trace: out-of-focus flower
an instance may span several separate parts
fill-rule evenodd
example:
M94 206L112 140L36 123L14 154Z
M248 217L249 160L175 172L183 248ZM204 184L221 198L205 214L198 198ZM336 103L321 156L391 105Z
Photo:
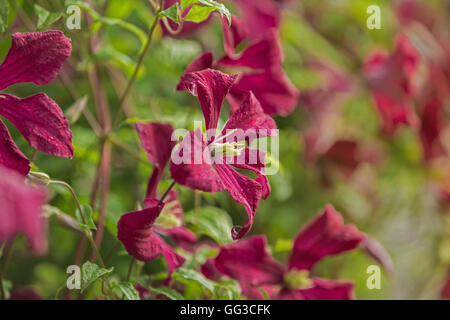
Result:
M419 120L414 110L413 101L417 91L414 83L414 79L420 59L420 55L408 38L404 35L400 35L397 39L394 51L389 55L383 52L376 52L371 55L364 66L364 72L369 86L372 92L376 106L381 117L382 123L381 131L385 134L390 135L394 134L401 124L408 125L417 128L419 125Z
M44 93L40 93L26 98L19 98L9 94L0 94L0 115L12 122L33 148L42 152L57 156L69 158L73 157L72 134L69 128L69 124L63 113L57 104ZM0 91L16 83L31 82L37 85L45 85L55 78L64 61L71 55L71 42L61 31L48 31L46 32L24 33L15 33L12 37L12 45L4 61L0 67ZM29 161L19 149L12 139L5 124L0 120L0 164L24 175L30 170Z
M25 178L16 172L4 167L0 166L0 201L0 244L13 238L18 234L25 234L32 252L36 254L41 254L46 251L47 245L45 233L46 229L45 221L41 216L41 211L46 197L45 192L25 184Z
M187 68L185 73L204 70L208 68L223 69L240 75L230 91L228 98L233 111L237 110L247 96L251 90L260 103L265 113L272 115L287 115L292 112L298 100L298 91L292 84L282 68L283 58L282 50L277 29L269 29L256 37L250 38L250 42L237 56L234 51L238 45L247 39L248 29L237 17L233 16L230 27L226 19L222 19L225 52L228 54L214 63L212 52L205 53L193 61ZM182 89L180 83L176 89Z
M286 268L272 258L266 248L266 239L262 236L256 236L222 247L217 257L208 261L210 272L205 274L207 276L213 274L210 269L214 268L221 274L233 278L240 282L244 296L249 294L253 299L258 297L258 288L264 286L270 289L271 294L267 292L271 298L284 299L299 299L303 300L314 299L336 299L341 300L353 298L353 283L319 278L310 276L310 272L317 262L328 256L339 254L356 248L365 240L365 235L357 230L354 225L344 225L341 215L329 204L325 209L324 213L309 223L295 238L293 248Z
M254 138L263 137L271 134L276 125L272 118L264 113L260 104L253 94L249 93L239 108L231 116L222 131L217 131L219 117L224 99L234 84L237 76L230 76L216 70L209 69L199 72L193 72L183 75L178 88L188 91L199 99L205 119L207 132L206 140L199 129L188 133L183 139L175 152L188 162L176 163L172 160L170 168L173 177L179 184L207 192L218 192L226 189L236 202L243 204L248 214L248 220L243 227L235 226L231 232L234 239L242 238L250 229L260 200L267 197L270 191L268 180L264 173L265 163L264 154L258 150L252 149L245 146L248 137L242 134L228 135L239 130L245 132L249 129L256 134ZM241 169L250 170L257 174L256 179L252 179L237 172L232 166ZM232 135L232 143L228 140Z

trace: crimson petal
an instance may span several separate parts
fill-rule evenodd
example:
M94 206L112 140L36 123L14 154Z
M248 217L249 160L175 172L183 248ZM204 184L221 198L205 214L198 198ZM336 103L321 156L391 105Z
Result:
M342 217L331 205L327 205L323 214L312 221L301 231L294 241L294 246L289 261L289 269L296 269L300 270L304 269L309 270L321 259L327 256L337 254L354 249L364 241L365 235L359 231L354 225L344 225Z
M131 212L123 215L118 222L118 232L117 237L124 245L128 253L138 260L146 262L152 261L162 253L161 242L158 235L154 233L153 228L154 223L165 205L161 204L146 208L140 211Z
M202 71L187 73L182 76L181 80L184 84L184 89L188 91L193 95L198 97L204 114L207 130L217 128L218 121L223 102L226 96L233 85L237 77L236 75L230 76L217 70L207 69Z
M238 17L232 15L231 20L231 25L229 25L227 17L222 17L222 25L224 40L224 46L226 54L230 57L233 57L235 53L235 50L240 43L247 37L248 31L246 27Z
M202 159L202 154L207 146L200 129L190 132L185 136L180 144L175 149L174 155L180 157L180 163L176 162L175 163L173 158L170 167L172 177L178 184L186 186L196 190L200 190L206 192L217 192L223 190L223 185L219 176L214 170L211 164L212 161L209 157L209 153L207 151L204 156L208 157L207 159ZM198 161L196 157L200 157Z
M0 94L0 114L12 122L30 144L34 148L42 152L53 155L68 158L73 157L72 134L69 128L69 123L61 110L57 104L45 94L41 93L25 98L20 98L7 94Z
M262 106L251 91L243 101L241 105L231 116L223 130L226 134L226 130L241 129L245 131L250 129L258 131L258 137L271 136L271 130L277 129L277 126L275 122L271 117L264 113ZM267 130L267 135L261 134L263 130Z
M221 247L219 254L214 260L215 266L219 272L236 280L245 285L257 286L267 284L281 284L283 280L283 275L284 271L283 266L273 259L266 249L266 240L264 236L255 236Z
M45 32L15 33L12 37L12 45L3 63L0 67L0 90L17 83L26 82L32 82L37 85L43 85L48 83L55 78L65 60L70 56L72 48L69 39L60 31L47 31Z
M44 191L29 186L25 184L24 177L13 171L0 166L0 200L0 244L12 238L17 234L22 232L27 238L32 251L37 254L45 253L47 247L45 235L45 223L41 216L41 209L44 203L46 197Z
M258 101L260 102L264 112L270 115L280 115L285 116L291 113L295 107L299 97L299 93L295 86L293 85L282 69L276 71L252 74L244 74L232 89L228 98L231 104L233 111L237 109L247 95L249 91L252 91Z
M260 199L263 197L263 188L260 183L250 178L240 174L227 164L216 164L214 166L218 173L225 188L236 202L243 204L248 214L248 219L244 226L234 226L232 230L232 237L234 240L242 238L251 229L256 211L258 207Z
M197 71L201 71L212 67L213 63L213 53L209 51L204 53L197 58L192 61L188 66L185 71L185 73L195 72ZM187 90L186 83L181 79L176 88L177 91L182 91Z
M285 289L281 291L277 298L281 300L350 300L354 299L354 285L352 282L340 281L316 278L312 278L314 287L307 289Z
M0 119L0 165L3 165L5 167L16 171L23 175L25 175L29 172L30 168L30 162L26 156L21 152L13 140L5 124Z
M149 159L154 165L153 172L148 184L147 194L147 198L152 198L156 196L157 187L162 177L165 168L170 158L172 150L176 143L172 138L173 129L172 125L163 123L137 123L137 130L144 149Z

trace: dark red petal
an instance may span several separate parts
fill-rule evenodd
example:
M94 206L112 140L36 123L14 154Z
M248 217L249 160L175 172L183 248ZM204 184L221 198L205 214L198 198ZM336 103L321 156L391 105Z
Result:
M222 25L224 41L224 48L226 53L229 57L233 57L236 49L239 44L247 37L248 31L246 27L238 17L232 15L231 20L231 25L229 25L227 17L222 17Z
M314 287L307 289L285 289L280 292L278 299L283 300L350 300L354 299L354 284L351 282L340 281L316 278L313 278Z
M219 272L238 281L244 285L250 285L257 286L265 284L278 284L282 283L284 270L281 264L274 260L268 252L266 246L266 239L262 236L255 236L221 247L219 254L214 260L215 266Z
M23 175L25 175L29 172L30 168L30 162L26 156L21 152L13 140L5 124L0 119L0 165L10 169L14 170Z
M144 149L149 159L154 165L153 172L148 184L147 193L146 198L152 198L156 196L156 190L164 172L165 167L170 159L172 150L176 143L176 141L172 141L172 137L173 129L172 125L163 123L137 123L137 130Z
M272 135L270 130L274 130L278 128L275 122L271 117L264 113L262 106L251 91L247 96L242 102L241 105L231 116L223 130L226 135L226 130L238 129L247 130L256 130L258 134L258 137L270 136ZM262 133L267 129L267 134L265 135Z
M16 83L27 82L32 82L37 85L43 85L48 83L55 78L65 60L70 56L72 48L69 39L60 31L47 31L45 32L15 33L12 37L12 45L3 63L0 67L0 90Z
M204 140L201 130L197 130L188 133L177 147L174 153L179 155L185 159L188 159L189 164L183 163L176 164L173 158L170 166L170 170L173 178L178 184L186 186L196 190L199 190L207 192L217 192L223 190L223 186L220 177L214 170L209 157L209 153L205 152L206 159L202 159L202 154L205 148L208 148ZM196 154L200 157L198 162L196 160Z
M184 84L184 90L188 91L193 95L198 97L202 108L206 123L206 129L216 129L217 127L219 117L223 102L226 96L233 85L237 77L236 75L230 76L217 70L207 69L206 70L184 74L181 78L181 80Z
M233 110L237 109L247 95L249 91L252 91L256 98L260 103L265 113L272 115L280 115L285 116L291 113L294 109L298 101L299 96L299 92L291 82L284 72L281 69L275 72L268 72L252 74L244 74L232 89L230 93L229 98Z
M200 71L211 68L213 64L213 53L209 51L204 53L190 63L188 67L186 68L185 73ZM186 86L186 82L185 84L182 77L176 88L177 91L183 91L187 90Z
M258 37L262 33L269 29L278 28L280 20L281 12L281 8L280 4L272 0L235 0L236 5L238 6L242 14L243 18L247 26L250 33L251 37Z
M7 94L0 94L0 114L12 122L30 144L34 148L42 152L53 155L68 158L73 157L72 134L69 128L69 123L59 106L45 94L41 93L25 98L20 98Z
M167 263L168 269L168 278L170 278L173 272L178 268L184 264L185 260L186 259L175 252L175 251L160 238L158 236L163 256Z
M46 197L44 191L26 185L24 178L16 172L0 166L0 208L0 244L13 238L19 233L25 235L33 252L37 254L41 254L45 252L47 248L45 233L46 226L41 214L41 209L44 203Z
M238 67L252 69L256 72L265 70L272 71L277 71L281 68L283 60L283 56L278 33L276 30L271 30L263 34L257 41L256 41L251 44L245 49L242 52L238 57L230 56L225 56L217 62L217 65L221 67Z
M153 227L155 221L165 205L163 204L146 208L140 211L132 212L123 215L118 222L118 232L117 237L124 245L128 253L138 260L146 262L153 260L159 256L162 252L161 242L158 235L154 234Z
M344 225L342 217L331 205L327 205L323 214L322 214L309 223L299 234L294 241L294 246L289 261L289 269L304 269L309 270L321 259L327 256L337 254L357 248L365 240L365 235L359 231L354 225Z
M248 214L248 219L244 226L234 226L232 230L232 236L234 240L242 238L251 229L256 211L258 207L259 202L263 195L263 189L260 183L250 178L240 174L227 164L215 164L214 166L218 173L225 189L229 192L233 199L238 203L243 204Z

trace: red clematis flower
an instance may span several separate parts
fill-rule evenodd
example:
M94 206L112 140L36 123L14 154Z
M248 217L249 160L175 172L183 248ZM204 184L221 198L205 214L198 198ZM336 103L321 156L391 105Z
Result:
M158 199L146 199L147 208L137 211L124 214L120 219L118 223L118 238L124 245L128 253L139 261L148 262L154 260L162 254L168 265L169 277L179 267L184 263L185 259L176 253L155 231L155 222L160 215L164 207L165 203L160 204Z
M371 55L364 67L364 71L382 121L382 127L381 131L385 134L391 135L395 133L400 124L411 125L409 126L418 127L418 119L413 109L413 101L416 91L413 81L420 59L420 54L405 35L400 35L397 40L395 49L393 53L389 56L381 52L377 52Z
M342 253L356 248L365 240L365 235L357 230L354 225L344 225L341 215L329 204L325 209L324 213L309 223L295 238L287 269L273 259L266 249L266 239L262 236L256 236L231 244L221 247L218 257L208 261L210 270L214 268L221 274L233 278L240 282L244 295L250 295L253 299L258 297L257 288L263 286L270 288L272 295L268 292L271 298L310 300L308 299L335 300L353 299L353 283L349 282L310 277L309 273L316 263L325 257ZM206 272L205 276L211 275L211 272ZM275 288L279 289L277 294Z
M238 108L247 96L248 92L252 91L256 98L260 103L265 113L273 115L287 115L292 112L297 102L299 93L290 81L282 68L283 56L279 37L276 29L269 29L265 32L260 33L258 37L252 38L248 46L236 56L234 51L238 45L248 38L248 28L236 17L232 15L232 23L230 27L226 19L222 19L224 39L224 45L227 55L215 62L213 60L213 54L209 52L205 53L193 61L186 69L186 73L204 70L208 68L225 69L239 73L238 79L231 89L228 98L234 112ZM177 90L184 90L181 83L177 86Z
M35 188L25 184L25 178L16 172L4 167L0 165L0 199L0 244L15 237L19 233L25 235L30 245L32 252L36 254L41 254L45 252L47 248L45 233L45 223L40 213L46 197L44 191Z
M42 152L57 156L69 158L73 157L72 134L69 128L69 124L58 105L43 92L26 98L19 98L9 94L0 94L0 115L12 122L33 148ZM24 82L31 82L37 85L45 85L55 78L64 61L71 55L71 42L61 31L46 31L48 32L24 33L17 33L12 36L12 45L4 61L0 67L0 91L14 84ZM0 164L4 166L15 170L24 175L30 170L29 161L16 145L12 139L5 124L0 120Z
M173 128L170 124L160 123L137 123L137 130L144 149L149 159L154 165L154 169L148 184L145 203L146 209L140 211L128 213L122 216L118 224L118 238L125 246L127 252L138 260L147 262L153 260L162 254L167 262L170 276L174 270L183 264L185 259L174 252L172 248L159 235L167 235L186 250L190 250L196 241L196 236L184 226L182 209L175 190L171 190L165 202L160 204L156 198L157 188L162 178L165 169L170 159L171 153L175 143L172 139Z
M264 113L258 101L253 94L249 93L239 108L232 115L223 129L218 133L217 129L219 117L223 102L228 93L234 84L237 76L230 76L215 70L208 69L203 71L188 73L182 76L179 88L188 91L199 99L205 119L207 132L205 139L200 129L188 133L174 152L177 159L172 158L170 168L172 175L176 182L194 189L209 192L215 192L227 190L236 202L243 204L248 214L248 220L242 228L235 226L231 232L234 239L241 238L250 230L257 207L261 198L266 198L270 191L268 180L264 174L265 162L263 153L245 146L247 141L255 138L273 135L276 128L274 120ZM233 167L253 171L257 175L256 179L252 179L237 172Z
M176 141L172 141L173 128L170 124L162 123L138 123L137 126L138 133L144 149L149 159L154 165L153 171L148 183L146 198L151 199L157 197L157 188L162 178L165 169L170 159L171 153ZM169 236L178 244L188 251L192 246L196 241L196 236L184 226L183 217L184 213L178 198L178 194L175 190L171 190L168 195L165 208L160 220L165 219L161 226L155 229L160 233Z

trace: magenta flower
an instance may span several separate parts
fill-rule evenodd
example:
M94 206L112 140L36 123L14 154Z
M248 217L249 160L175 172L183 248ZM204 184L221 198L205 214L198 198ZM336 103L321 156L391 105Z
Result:
M69 128L69 124L58 105L43 92L26 98L19 98L9 94L0 94L0 115L12 122L33 148L45 153L57 156L69 158L73 157L72 134ZM24 33L17 33L12 36L12 45L3 63L0 67L0 91L16 83L31 82L37 85L45 85L55 78L64 61L71 55L71 42L61 31L46 31L48 32ZM30 168L30 162L18 148L12 139L4 123L0 119L0 164L4 166L15 170L23 175L27 174Z
M171 238L179 245L188 250L192 247L196 240L196 236L184 226L183 213L176 191L171 190L165 202L158 206L157 193L157 189L170 158L172 150L176 143L171 140L173 128L170 124L160 123L137 123L137 130L144 149L149 159L154 165L153 171L148 183L145 204L147 208L140 211L128 213L122 216L118 224L118 238L124 245L128 253L137 259L146 262L154 260L162 254L167 262L170 276L174 270L183 264L185 259L177 254L159 235L165 235Z
M148 262L154 260L162 254L166 261L168 266L169 276L179 267L184 263L185 259L176 253L155 231L155 222L160 215L166 203L158 204L159 199L146 199L147 208L137 211L124 214L120 219L118 223L118 232L117 237L124 245L128 253L139 261Z
M241 105L251 90L260 103L265 113L273 115L287 115L292 112L297 102L299 93L282 69L283 58L281 46L277 30L269 29L253 39L243 51L236 56L235 49L248 35L248 28L237 18L232 15L232 23L230 27L226 19L222 19L224 39L224 45L227 55L215 62L213 60L213 54L209 52L205 53L193 61L186 69L186 73L204 70L209 68L230 70L239 74L236 82L230 90L229 101L234 112ZM181 82L177 87L177 90L184 90Z
M264 174L265 162L265 155L258 150L248 148L244 145L250 139L272 135L276 125L272 118L264 113L258 101L253 94L249 93L239 108L232 114L222 131L217 131L219 117L224 99L234 84L237 76L230 76L215 70L208 69L203 71L188 73L182 76L179 88L188 91L199 99L205 119L207 132L205 139L200 129L192 131L184 137L175 153L183 161L172 161L170 167L173 179L178 183L194 189L209 192L218 192L226 189L236 202L243 204L248 214L248 220L243 227L235 226L231 232L234 239L241 238L250 230L260 199L268 196L270 188L267 178ZM252 179L237 172L233 167L253 171L258 177ZM249 132L254 133L253 138L245 135ZM231 135L236 132L241 134Z
M317 262L328 256L339 254L356 248L365 240L365 235L357 230L354 225L344 225L341 215L329 204L323 213L308 224L295 238L293 248L286 269L267 252L265 236L256 236L231 244L221 247L218 257L208 261L210 270L214 267L218 273L239 281L244 294L254 298L258 298L257 287L269 287L272 294L268 293L271 298L308 300L313 299L325 300L332 299L344 300L353 298L353 283L319 278L310 276L310 272ZM204 276L212 275L211 271ZM263 297L259 292L259 298Z
M45 233L46 229L44 220L41 216L41 210L46 197L45 192L25 184L25 178L16 172L4 167L0 165L0 200L0 244L13 238L18 234L24 234L26 237L33 253L37 254L41 254L45 252L47 248Z
M377 52L373 53L364 66L364 71L376 105L382 120L382 133L390 135L394 134L401 124L418 127L418 119L413 109L413 99L416 93L416 89L413 81L420 59L420 54L411 43L406 36L402 35L397 38L396 46L393 53L389 56L382 52Z
M151 199L157 197L157 189L163 175L165 169L170 159L172 151L176 143L172 139L173 129L172 125L164 123L158 123L138 123L137 126L138 133L144 149L149 159L154 165L153 171L148 183L146 198ZM184 213L178 198L178 194L175 190L171 190L166 200L166 206L164 210L163 215L166 220L165 227L155 228L159 233L169 236L178 244L189 250L196 240L195 235L185 227L183 217Z

